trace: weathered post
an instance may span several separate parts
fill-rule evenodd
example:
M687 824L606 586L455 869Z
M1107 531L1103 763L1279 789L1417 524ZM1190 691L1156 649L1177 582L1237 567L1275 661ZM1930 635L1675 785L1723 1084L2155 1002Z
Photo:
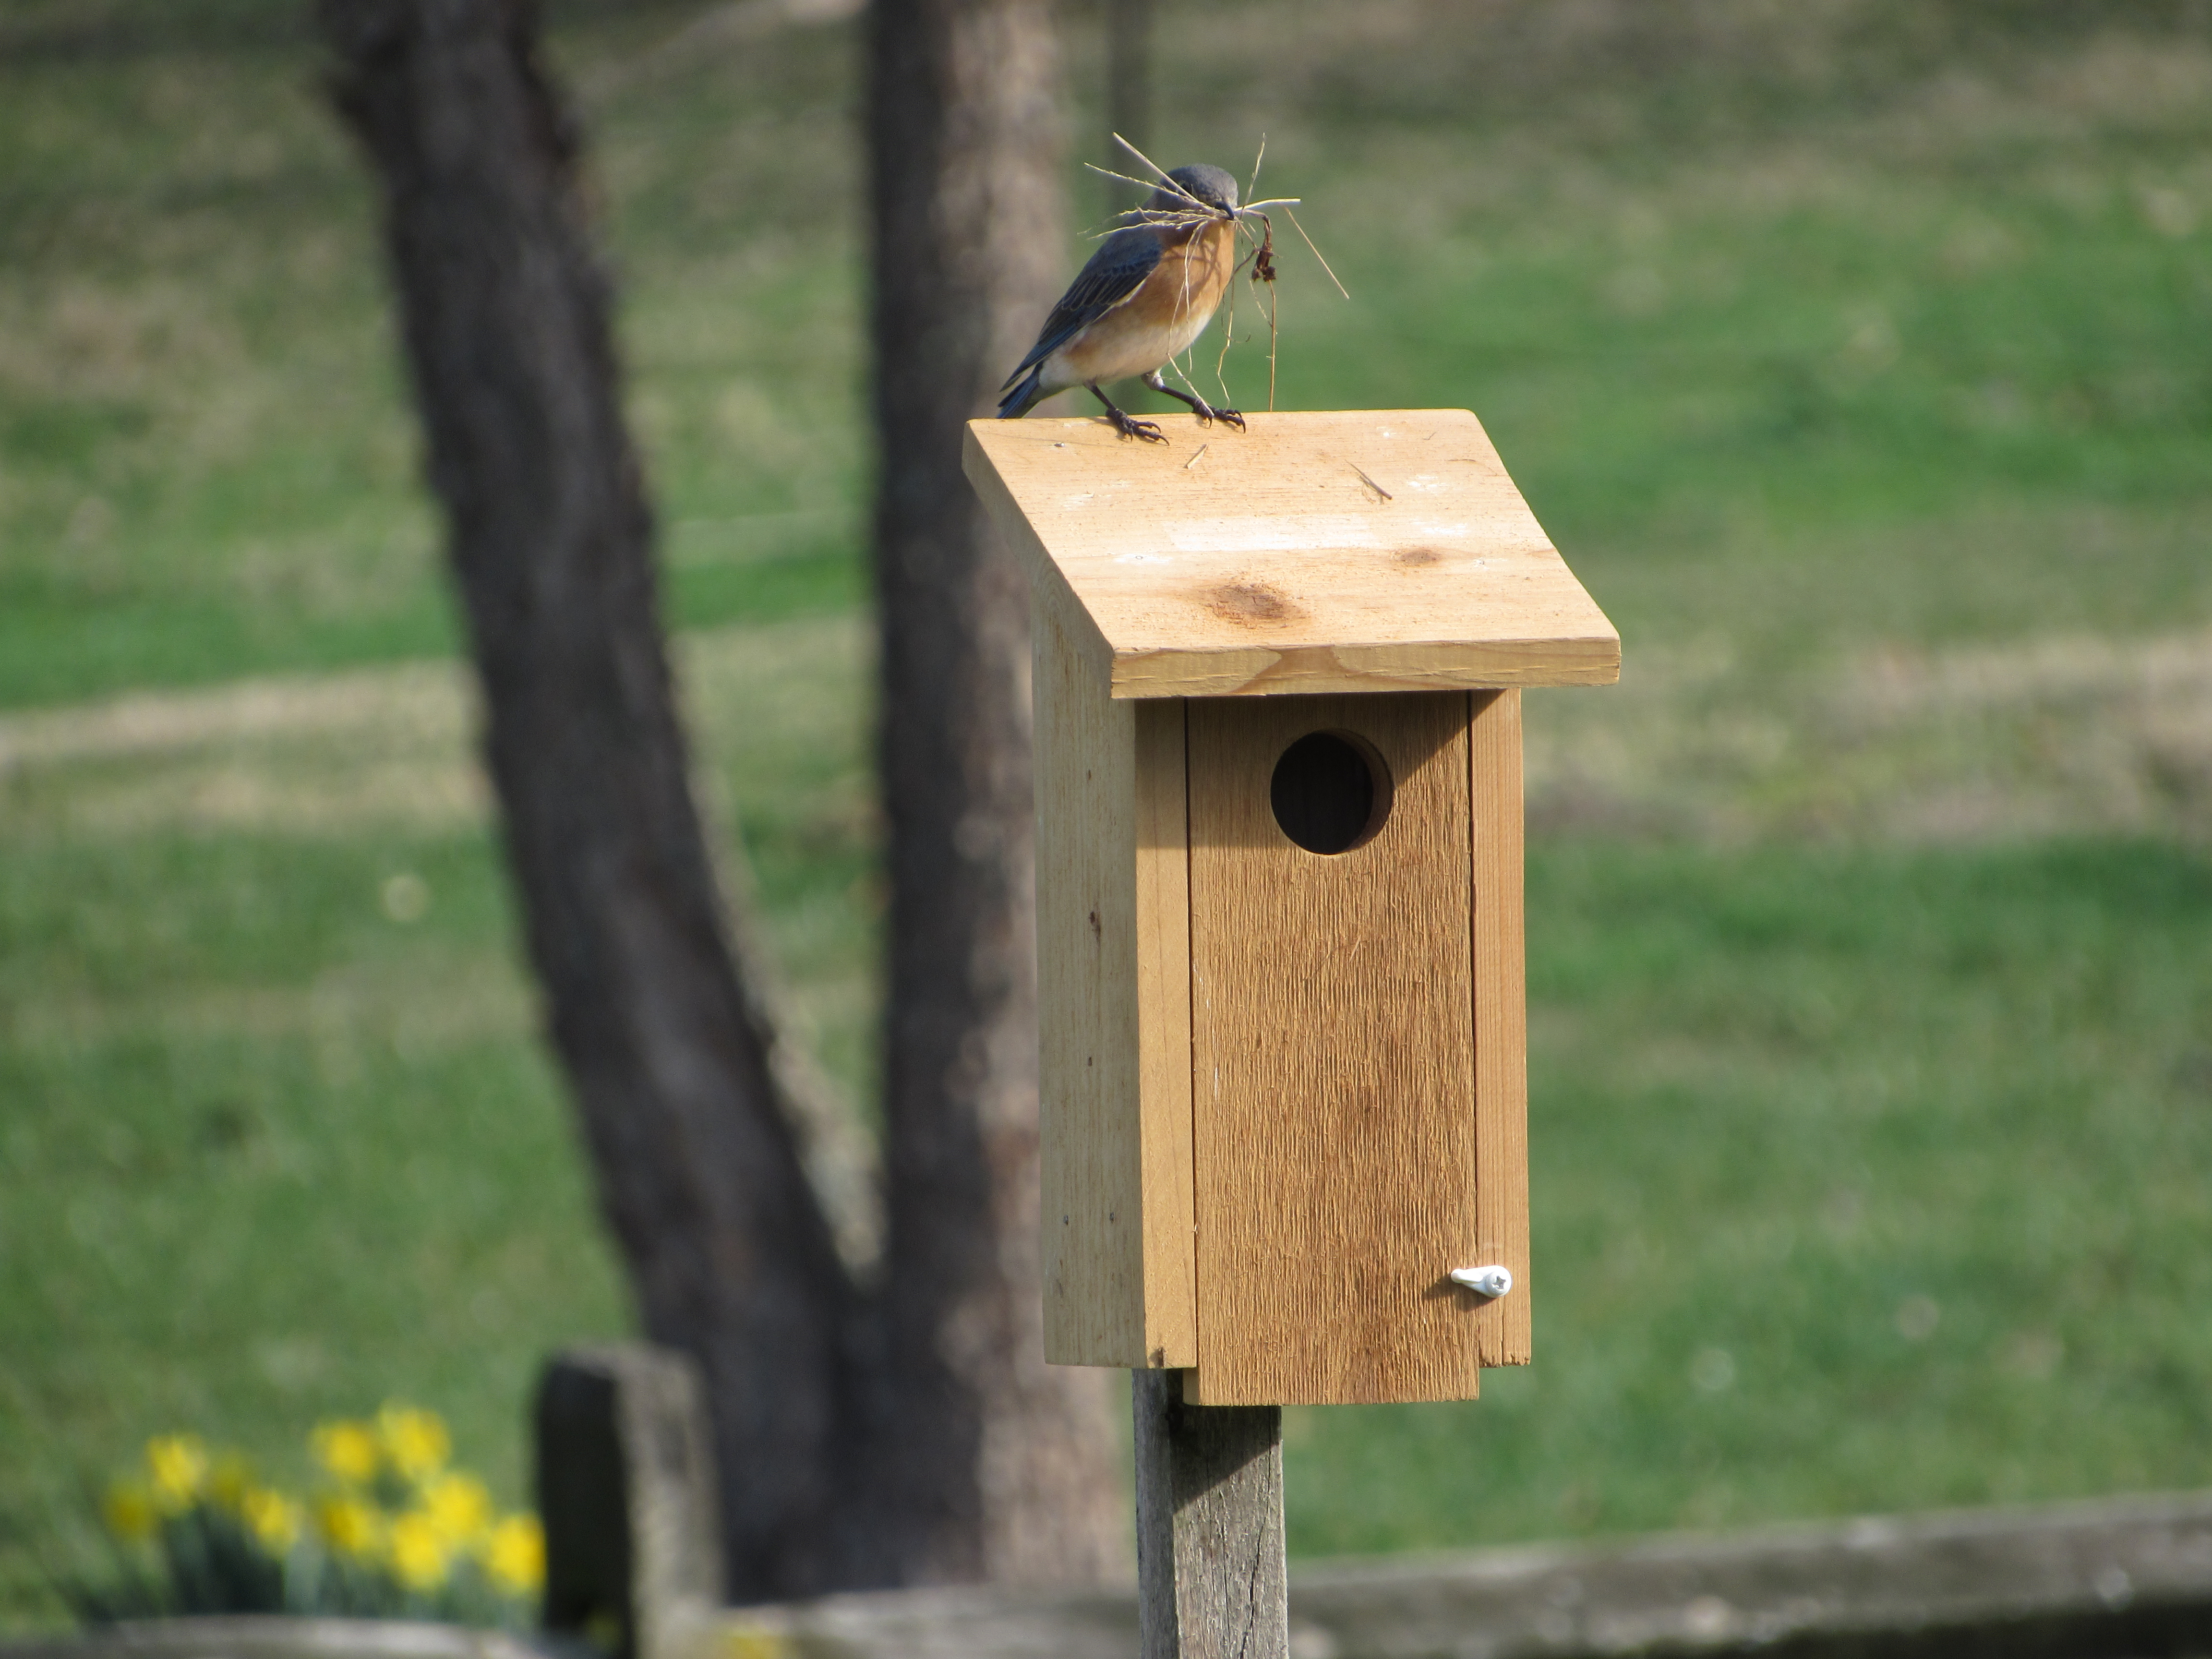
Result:
M1183 1403L1182 1371L1142 1369L1133 1371L1136 1510L1142 1659L1288 1659L1288 1636L1279 1407L1197 1407Z
M722 1545L704 1382L695 1360L672 1350L632 1344L568 1350L550 1357L540 1376L535 1407L537 1497L546 1541L545 1626L611 1646L617 1659L671 1659L692 1632L710 1623L723 1601Z
M1471 413L1425 410L1253 415L1243 434L1163 416L1168 445L1130 445L1091 419L971 422L967 472L1030 571L1033 604L1046 1358L1134 1370L1139 1569L1146 1659L1286 1655L1279 1407L1474 1398L1480 1369L1529 1358L1519 688L1617 680L1619 636L1549 543Z

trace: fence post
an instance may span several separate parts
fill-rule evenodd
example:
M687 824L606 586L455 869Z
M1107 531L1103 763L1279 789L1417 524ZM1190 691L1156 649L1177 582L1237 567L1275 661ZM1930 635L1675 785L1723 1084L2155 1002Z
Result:
M535 1415L538 1500L546 1539L545 1626L614 1641L620 1659L667 1659L685 1632L719 1609L722 1595L721 1547L711 1440L698 1369L684 1354L639 1344L568 1350L549 1359L540 1381Z

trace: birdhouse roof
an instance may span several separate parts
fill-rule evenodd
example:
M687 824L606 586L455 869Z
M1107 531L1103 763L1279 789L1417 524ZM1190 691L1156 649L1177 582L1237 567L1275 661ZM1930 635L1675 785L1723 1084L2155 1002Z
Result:
M1620 636L1552 544L1469 410L1251 413L1245 433L1185 416L1157 416L1169 443L1126 441L1096 418L970 422L964 467L1000 527L1043 574L1055 572L1097 629L1108 658L1110 696L1128 698L1605 684L1619 678Z

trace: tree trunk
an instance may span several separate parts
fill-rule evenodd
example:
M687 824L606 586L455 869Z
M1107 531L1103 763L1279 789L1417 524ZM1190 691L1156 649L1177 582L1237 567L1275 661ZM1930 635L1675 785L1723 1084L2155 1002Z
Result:
M1027 594L1024 574L992 532L958 464L963 422L988 411L1057 291L1063 221L1055 52L1048 0L878 0L872 11L870 98L878 477L875 560L882 644L881 773L890 836L890 1021L886 1036L888 1435L877 1451L902 1580L1080 1580L1126 1571L1128 1551L1104 1374L1043 1364L1038 1277L1035 991Z
M883 750L894 889L886 1097L887 1261L874 1299L854 1288L808 1176L809 1140L777 1086L775 1032L732 949L695 803L657 611L650 513L622 412L605 283L592 254L567 118L537 63L532 0L319 0L338 61L333 92L380 173L405 343L487 706L486 753L552 1042L568 1078L647 1333L701 1359L714 1409L730 1593L739 1601L973 1577L1082 1582L1127 1560L1103 1374L1048 1370L1042 1362L1038 1308L1025 615L1021 577L993 544L958 469L959 426L1015 359L1048 298L1060 226L1050 33L1044 0L878 8L874 81L883 477L878 527L885 644Z
M409 358L485 698L487 757L551 1036L580 1108L605 1213L625 1256L646 1331L700 1358L711 1380L732 1588L741 1596L817 1588L849 1412L843 1359L854 1302L769 1075L772 1036L739 983L694 800L658 616L650 512L621 412L605 283L589 244L571 131L534 58L535 17L527 0L323 0L322 20L340 58L334 93L380 172Z

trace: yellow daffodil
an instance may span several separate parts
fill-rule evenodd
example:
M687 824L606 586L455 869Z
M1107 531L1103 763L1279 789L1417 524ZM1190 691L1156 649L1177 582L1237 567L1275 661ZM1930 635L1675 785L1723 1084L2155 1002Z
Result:
M339 1480L354 1484L364 1484L374 1479L380 1462L377 1435L369 1425L358 1421L340 1419L320 1424L313 1431L312 1442L315 1455L326 1470Z
M414 1510L400 1516L392 1525L389 1540L389 1558L395 1577L407 1589L421 1593L434 1589L445 1583L448 1572L448 1549L435 1520L425 1510Z
M422 1487L422 1507L450 1548L466 1549L475 1547L490 1527L494 1514L491 1497L481 1480L471 1475L456 1472L440 1475Z
M140 1542L150 1537L156 1529L158 1517L154 1498L145 1487L135 1483L118 1482L110 1486L103 1503L103 1516L110 1534L124 1542Z
M296 1542L301 1531L299 1506L279 1492L267 1488L251 1487L240 1497L239 1512L257 1540L273 1556L287 1554Z
M146 1443L145 1455L153 1499L161 1512L176 1515L188 1509L202 1496L210 1470L210 1460L204 1442L197 1436L184 1434L155 1437Z
M242 1513L242 1505L252 1486L250 1467L242 1456L234 1452L224 1452L215 1458L204 1486L207 1497L218 1506L234 1514Z
M495 1585L508 1593L520 1595L536 1592L543 1584L544 1574L544 1547L541 1526L536 1516L516 1512L502 1518L491 1529L484 1554L484 1567Z
M445 1423L435 1413L388 1402L378 1413L377 1431L382 1451L393 1468L410 1480L424 1481L442 1469L450 1453L450 1437Z
M350 1495L324 1498L317 1505L316 1523L324 1542L338 1555L357 1561L369 1560L378 1555L384 1540L383 1516L374 1505Z

